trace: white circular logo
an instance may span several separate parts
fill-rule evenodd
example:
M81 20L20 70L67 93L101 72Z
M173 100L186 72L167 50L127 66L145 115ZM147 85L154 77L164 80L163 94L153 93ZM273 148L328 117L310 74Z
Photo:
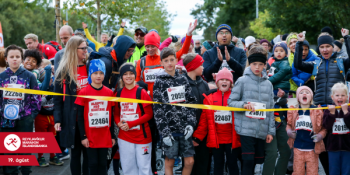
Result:
M21 141L19 137L17 135L13 134L9 134L4 140L4 144L6 149L9 151L15 151L19 149L21 145Z
M4 47L3 35L4 34L0 33L0 47Z

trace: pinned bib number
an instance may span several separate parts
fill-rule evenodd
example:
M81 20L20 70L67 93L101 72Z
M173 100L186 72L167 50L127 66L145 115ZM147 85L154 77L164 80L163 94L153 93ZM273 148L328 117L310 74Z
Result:
M301 115L297 118L296 125L296 129L294 130L302 130L313 131L312 123L311 120L310 116L305 115Z
M254 112L250 111L246 111L245 113L246 117L256 119L260 119L264 120L266 117L266 112L264 111L256 111ZM266 105L262 103L253 102L254 106L256 110L259 109L266 109Z
M89 115L89 127L91 128L108 127L109 125L109 111L99 111L95 112L90 112Z
M9 91L3 90L3 99L21 100L24 100L24 93L13 92ZM23 84L7 84L6 83L5 88L18 88L23 89L25 88Z
M123 114L125 115L121 115L121 120L129 121L133 121L139 119L139 115L137 114ZM131 128L128 129L130 130L140 130L140 125L136 125L138 126L135 126Z
M161 70L163 69L148 69L144 71L145 78L145 82L147 83L151 83L155 82L157 73Z
M19 105L7 104L6 103L4 110L4 118L11 120L15 120L19 118Z
M332 134L346 134L350 133L350 131L348 127L346 125L343 118L336 118L336 119L333 125L332 130Z
M175 87L167 88L168 96L170 104L171 103L175 103L182 102L186 101L185 94L185 86L179 86Z
M228 111L216 111L218 112L214 112L214 117L215 123L220 124L232 124L232 112Z

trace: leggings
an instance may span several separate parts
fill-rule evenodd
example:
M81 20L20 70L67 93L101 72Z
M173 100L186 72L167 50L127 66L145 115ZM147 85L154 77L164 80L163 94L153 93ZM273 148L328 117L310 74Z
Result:
M89 161L89 169L90 175L107 175L107 160L108 148L87 148L86 150L89 158L88 163Z
M238 157L241 152L241 149L239 148L232 149L232 145L231 143L229 144L220 144L218 149L214 148L212 150L214 158L214 174L217 175L223 175L223 173L225 162L225 155L226 153L226 158L227 164L230 174L231 175L239 175L239 171L237 163Z

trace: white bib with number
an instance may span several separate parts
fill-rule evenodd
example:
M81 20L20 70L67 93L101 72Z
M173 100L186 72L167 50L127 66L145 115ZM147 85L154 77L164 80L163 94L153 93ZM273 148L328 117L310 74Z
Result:
M125 114L121 115L121 120L129 121L133 121L139 119L139 115L137 114ZM138 126L135 126L131 128L128 129L130 130L140 130L140 125L136 125Z
M256 111L254 112L250 111L246 111L245 113L246 117L251 118L258 119L262 119L263 121L266 117L266 112L264 111ZM252 102L250 103L253 103L256 110L259 109L266 109L266 105L262 103Z
M276 68L275 67L271 67L268 74L269 77L273 76L275 72L274 72Z
M333 125L332 129L332 133L335 134L346 134L350 133L350 131L348 127L346 125L343 118L336 118L336 119Z
M109 111L98 111L96 112L90 112L88 118L89 116L89 127L91 128L108 127L109 125Z
M214 112L214 117L215 123L220 124L232 124L232 112L228 111L216 111L218 112Z
M145 81L147 83L151 83L155 82L157 73L161 70L163 69L147 69L144 71Z
M296 123L296 129L294 130L302 130L313 131L312 123L311 120L310 116L306 115L300 115L297 120Z
M4 110L4 118L11 120L15 120L19 118L19 105L7 104L6 103Z
M13 92L4 90L3 93L3 99L19 100L24 100L24 93ZM23 89L26 87L22 84L7 84L6 83L5 88L18 88Z
M171 103L183 102L186 101L185 94L185 86L179 86L175 87L167 88L168 96L170 104Z

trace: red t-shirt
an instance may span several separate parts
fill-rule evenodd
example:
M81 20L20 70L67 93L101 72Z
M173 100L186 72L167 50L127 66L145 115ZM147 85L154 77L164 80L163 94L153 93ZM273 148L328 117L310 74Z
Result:
M232 123L226 124L221 124L215 123L215 126L219 142L219 144L227 144L232 143L232 127L233 129ZM228 91L224 93L224 96L220 90L217 91L217 92L213 94L214 105L223 106L227 106L227 101L231 93L231 91ZM234 112L231 112L231 119L233 123L234 117ZM214 111L214 115L216 111Z
M39 51L40 51L46 55L48 60L50 60L55 57L56 53L57 53L56 49L52 46L48 44L43 44L45 45L39 44L38 43L38 47ZM44 55L43 58L44 60Z
M77 94L79 94L80 90L89 85L88 82L88 77L86 65L81 65L83 66L78 66L77 71L77 85L80 85L76 87L78 88L77 89ZM78 87L80 86L80 88Z
M89 141L89 147L94 148L112 148L112 140L111 136L110 129L112 123L112 119L111 115L112 111L112 106L116 105L114 102L98 100L79 97L77 97L75 103L76 105L84 106L84 123L86 135ZM95 89L90 85L81 90L78 95L102 96L114 97L113 91L108 88L104 86L99 90ZM108 118L108 123L107 121Z
M148 122L153 116L152 104L142 103L145 114L141 117L141 111L138 103L128 103L120 102L119 105L116 103L114 114L115 123L117 124L121 121L121 117L128 123L130 130L127 131L119 130L118 138L134 144L146 144L151 142L152 140L150 128ZM136 99L136 94L138 86L136 86L130 90L124 87L121 92L120 97L125 98L129 98ZM151 99L147 92L143 89L141 92L141 100L151 101ZM143 123L145 128L147 139L144 136L142 125Z

